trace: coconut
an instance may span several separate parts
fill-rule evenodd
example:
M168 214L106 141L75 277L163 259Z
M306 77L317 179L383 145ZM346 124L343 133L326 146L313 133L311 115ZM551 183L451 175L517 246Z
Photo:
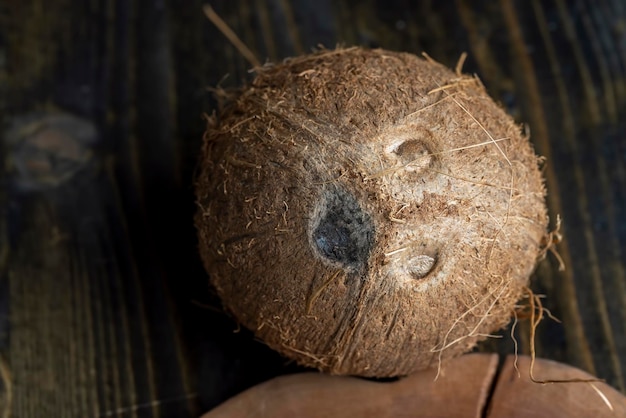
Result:
M331 373L379 377L406 375L471 349L478 341L509 323L541 252L547 225L545 191L536 156L523 130L490 98L477 78L451 71L438 63L406 53L351 48L317 52L255 69L256 77L217 117L209 119L196 187L198 209L196 218L201 256L212 283L228 311L269 346L297 362Z

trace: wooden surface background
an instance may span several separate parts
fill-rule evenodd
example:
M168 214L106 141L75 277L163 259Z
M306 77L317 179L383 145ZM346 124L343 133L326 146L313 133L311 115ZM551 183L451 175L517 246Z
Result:
M193 174L204 125L202 115L217 106L207 87L239 85L250 79L249 65L203 15L201 0L1 0L0 5L0 403L0 417L195 417L248 386L298 368L271 352L223 314L210 291L195 248ZM537 355L572 364L607 380L612 386L625 391L626 328L626 3L621 0L497 0L471 1L347 0L223 0L210 3L263 62L309 51L315 46L360 45L423 53L451 67L465 50L470 54L464 71L478 74L494 98L529 128L537 152L546 157L545 172L551 216L562 215L564 240L558 247L567 268L562 273L551 255L539 266L532 287L545 295L544 304L563 322L544 321L538 330ZM510 338L488 342L482 349L512 352ZM522 352L528 352L528 325L518 330Z

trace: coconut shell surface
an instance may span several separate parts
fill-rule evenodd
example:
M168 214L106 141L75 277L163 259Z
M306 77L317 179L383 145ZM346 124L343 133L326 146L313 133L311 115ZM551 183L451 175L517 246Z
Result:
M198 211L196 217L201 253L210 279L229 311L269 346L304 365L332 373L382 377L408 374L469 350L479 341L508 323L541 251L547 224L545 193L536 155L519 126L488 96L479 80L455 73L439 64L405 53L354 48L319 52L256 69L256 79L218 117L209 120L197 183Z
M565 364L537 358L533 371L542 378L569 380L550 384L534 383L530 377L530 356L508 356L499 372L497 355L474 353L451 360L445 373L436 379L436 369L425 370L394 382L375 382L349 377L341 377L310 373L304 373L278 377L249 389L230 399L201 418L259 418L263 417L282 418L298 417L303 418L331 417L338 418L358 417L363 418L434 418L610 418L626 416L626 397L615 389L580 370Z

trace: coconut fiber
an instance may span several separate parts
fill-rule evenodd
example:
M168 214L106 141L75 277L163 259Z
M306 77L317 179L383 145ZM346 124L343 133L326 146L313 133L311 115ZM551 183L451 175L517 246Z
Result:
M256 68L254 81L208 122L196 186L198 209L196 220L201 254L212 283L228 311L272 348L302 364L332 373L380 377L405 375L464 352L510 321L516 303L522 295L541 251L547 225L545 193L536 155L521 128L491 99L478 79L454 72L437 63L405 53L353 48L323 51Z

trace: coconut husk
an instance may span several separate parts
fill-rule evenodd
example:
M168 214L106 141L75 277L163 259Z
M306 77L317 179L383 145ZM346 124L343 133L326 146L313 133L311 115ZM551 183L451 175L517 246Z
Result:
M435 62L406 53L354 48L327 50L256 68L256 78L219 115L209 120L196 186L198 209L196 220L203 263L226 308L270 347L303 364L331 373L381 377L402 375L431 366L467 350L508 323L540 255L547 225L545 191L536 156L523 130L488 95L478 79L452 71Z

